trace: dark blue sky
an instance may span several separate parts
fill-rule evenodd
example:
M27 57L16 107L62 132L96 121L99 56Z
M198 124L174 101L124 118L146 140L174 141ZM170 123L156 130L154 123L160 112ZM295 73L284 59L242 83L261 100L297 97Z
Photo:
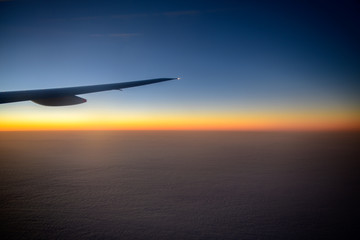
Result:
M355 1L53 1L16 0L12 1L0 1L0 89L13 90L73 86L145 79L159 77L183 77L179 82L128 90L122 94L117 93L89 95L88 109L106 104L111 111L122 111L117 102L151 112L151 108L158 114L166 112L188 114L199 111L236 113L250 109L286 111L300 109L336 109L340 111L357 112L359 108L360 72L360 5ZM14 109L16 105L8 105L5 110Z

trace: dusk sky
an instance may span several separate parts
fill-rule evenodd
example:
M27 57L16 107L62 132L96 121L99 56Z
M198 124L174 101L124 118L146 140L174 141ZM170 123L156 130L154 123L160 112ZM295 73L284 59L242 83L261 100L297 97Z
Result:
M0 0L0 91L8 91L78 86L122 82L167 77L181 77L181 81L173 81L123 90L81 95L88 103L66 107L44 107L31 102L23 102L0 105L0 130L126 129L247 130L347 130L360 129L360 4L356 1L154 1L72 1Z

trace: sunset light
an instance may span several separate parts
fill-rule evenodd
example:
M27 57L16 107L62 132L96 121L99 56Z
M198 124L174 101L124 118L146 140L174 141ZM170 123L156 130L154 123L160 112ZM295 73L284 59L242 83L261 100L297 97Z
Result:
M6 114L2 114L0 129L2 131L57 130L232 130L257 131L261 130L272 131L280 130L301 131L318 130L322 131L327 130L333 130L337 131L342 130L360 130L360 113L355 111L321 110L316 109L309 111L301 110L293 111L259 111L215 112L177 111L156 111L150 112L132 111L119 109L115 113L114 111L98 109L81 111L68 108L70 109L43 109L36 115L31 111L22 110L16 113Z

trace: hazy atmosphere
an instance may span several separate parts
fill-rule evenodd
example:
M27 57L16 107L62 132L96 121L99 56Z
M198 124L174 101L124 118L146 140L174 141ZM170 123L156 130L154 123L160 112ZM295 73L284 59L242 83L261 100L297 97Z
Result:
M1 232L5 239L180 239L200 240L275 239L340 239L352 234L355 240L359 235L357 222L359 197L356 190L359 184L359 167L360 151L358 147L359 134L343 133L271 133L171 131L99 131L59 132L0 132L0 169L0 218L2 225Z

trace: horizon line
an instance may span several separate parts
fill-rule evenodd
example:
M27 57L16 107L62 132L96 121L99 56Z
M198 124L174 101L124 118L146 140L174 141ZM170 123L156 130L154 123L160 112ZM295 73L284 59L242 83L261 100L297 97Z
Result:
M109 132L114 131L112 132L120 131L129 132L131 131L136 132L143 131L152 132L150 131L157 132L355 132L359 132L360 134L360 129L12 129L8 130L0 130L0 132Z

